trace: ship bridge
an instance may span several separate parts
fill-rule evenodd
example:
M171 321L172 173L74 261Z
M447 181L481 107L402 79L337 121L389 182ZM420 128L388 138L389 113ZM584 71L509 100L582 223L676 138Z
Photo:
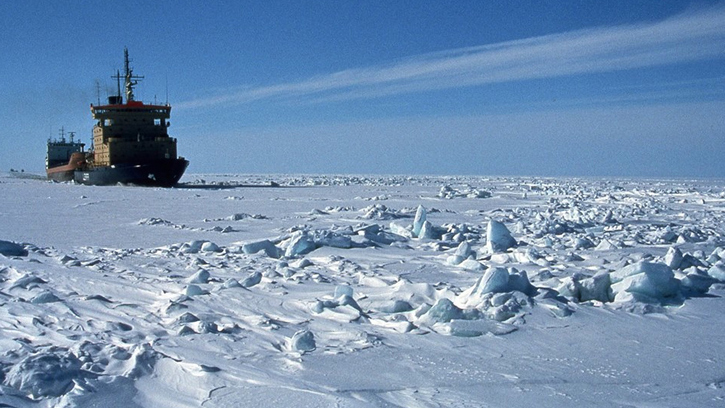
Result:
M170 105L145 104L134 99L133 88L142 77L133 75L128 59L128 53L125 49L125 76L118 73L114 77L119 81L118 94L109 98L109 103L105 105L91 106L92 117L96 120L93 130L94 162L96 166L106 166L123 163L149 163L164 159L177 159L176 139L169 137L167 129L170 125L169 121L171 109ZM124 103L120 90L120 81L124 79L126 102Z

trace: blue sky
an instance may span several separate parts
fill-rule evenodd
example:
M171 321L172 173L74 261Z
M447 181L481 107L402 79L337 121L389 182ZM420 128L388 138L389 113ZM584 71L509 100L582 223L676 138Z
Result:
M0 71L0 168L43 172L46 139L63 126L88 143L92 125L88 104L97 102L99 82L101 100L116 86L110 76L121 66L124 46L129 48L135 73L146 76L137 89L137 98L149 102L169 100L173 107L170 134L179 139L179 152L191 161L189 173L319 173L592 176L725 177L725 2L721 1L440 1L203 1L108 1L4 1L0 13L0 50L4 67Z

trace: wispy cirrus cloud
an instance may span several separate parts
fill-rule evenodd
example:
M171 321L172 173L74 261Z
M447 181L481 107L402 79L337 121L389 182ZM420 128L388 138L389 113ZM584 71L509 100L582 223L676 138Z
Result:
M211 107L221 104L241 104L270 99L315 98L328 101L379 97L409 93L516 81L625 70L668 65L686 62L701 61L725 57L725 7L719 7L683 14L658 22L589 29L415 56L390 64L345 70L300 81L233 91L179 103L178 108L192 108Z

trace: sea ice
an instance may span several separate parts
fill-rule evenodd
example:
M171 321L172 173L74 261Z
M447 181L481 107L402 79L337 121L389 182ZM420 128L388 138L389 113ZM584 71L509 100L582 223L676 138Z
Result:
M252 273L241 282L241 286L248 288L252 287L260 283L262 279L262 275L260 271L256 271Z
M707 292L713 283L719 281L705 272L701 272L698 268L690 268L685 276L680 281L683 288L690 291L690 294L702 294Z
M600 242L594 249L598 251L608 251L617 249L618 247L615 243L610 240L605 238L600 241Z
M210 277L210 273L205 269L201 268L203 269L200 269L186 280L188 283L197 284L203 284L207 283Z
M624 294L629 293L643 295L650 299L659 300L679 295L680 283L674 276L672 269L665 264L641 261L623 268L610 274L615 300L620 300L625 299Z
M199 249L203 252L221 252L222 250L218 245L212 242L206 241L208 242L204 242Z
M312 233L312 237L311 239L316 247L323 246L327 246L331 247L347 249L352 247L352 241L351 236L327 230L317 230Z
M462 260L472 256L475 257L475 253L472 249L470 244L468 241L464 241L459 244L455 251L454 255L458 257Z
M721 282L725 282L725 262L721 261L718 261L718 262L707 270L708 275L716 279Z
M455 306L451 300L444 298L438 300L419 320L421 323L431 325L435 323L445 322L449 322L454 319L463 319L465 315L463 310Z
M507 227L502 223L494 220L490 220L487 227L487 242L486 247L488 251L492 253L495 252L504 251L516 245L516 240L511 235Z
M30 303L36 304L40 304L58 302L62 300L49 290L45 290L37 295L30 299Z
M420 237L421 230L427 218L427 213L425 208L420 204L417 209L413 223L413 227L412 232L414 237Z
M186 288L184 292L185 295L191 297L206 294L208 293L196 284L191 284L186 287Z
M183 244L181 248L181 252L193 254L195 254L201 251L203 245L208 241L200 240L195 240Z
M493 293L503 293L515 291L521 292L527 295L535 295L536 289L530 282L525 271L520 272L515 269L508 270L501 267L494 267L488 269L477 281L472 287L462 293L459 297L460 302L469 306L475 306L480 304L486 294Z
M488 293L495 293L506 292L510 290L509 281L510 276L508 272L505 268L495 267L487 270L474 286L472 295L479 296Z
M26 394L31 398L36 400L45 397L55 397L63 395L72 389L74 385L74 380L80 379L82 375L81 370L82 363L76 356L65 350L58 349L53 351L43 352L28 356L12 367L5 378L5 384Z
M417 237L417 233L416 235L412 230L405 227L397 224L393 222L391 222L389 226L392 233L405 238L410 238Z
M418 238L423 239L435 239L438 237L436 233L435 228L433 225L430 221L426 220L427 221L423 222L422 226L418 235Z
M445 324L437 323L434 327L437 333L446 334L458 337L476 337L488 334L497 335L503 335L511 333L519 329L511 324L502 323L498 321L493 321L486 319L477 319L475 320L453 320Z
M474 259L466 259L456 265L465 270L471 271L478 272L484 271L487 267L480 262Z
M294 335L290 338L289 342L289 346L291 350L303 353L308 352L314 351L316 348L316 343L314 335L311 331L307 330L301 330L294 333Z
M295 231L286 243L285 256L288 258L296 256L305 254L314 250L316 246L313 240L306 231Z
M679 248L673 246L669 248L664 258L664 263L674 270L679 269L681 264L683 260L683 254Z
M583 278L579 275L575 275L564 279L561 286L557 290L563 296L577 300L575 301L584 302L594 300L602 302L611 302L613 299L613 293L611 287L610 273L600 273L592 277Z
M44 284L48 282L36 276L31 274L27 274L22 276L15 281L10 287L11 290L19 287L25 289L31 289L40 284Z
M385 245L389 245L397 241L401 241L405 240L405 238L397 234L383 230L381 226L377 224L371 224L355 230L359 236L360 235L366 239L375 243Z
M272 258L280 258L284 252L267 239L263 239L265 240L256 241L243 244L241 248L243 253L248 254L254 254L260 251L264 251L266 255Z
M449 185L445 185L440 188L437 197L446 199L463 198L488 198L492 196L491 192L474 188L469 185L458 187L454 187Z
M402 300L395 300L393 301L389 301L378 306L377 305L377 310L384 313L398 313L407 312L414 309L409 302Z
M0 255L0 406L27 407L72 406L143 407L249 406L283 405L290 406L475 406L483 401L493 406L607 406L609 400L632 406L717 406L723 398L721 352L725 277L722 207L725 191L720 181L632 181L457 177L282 176L286 184L326 186L301 189L248 189L243 202L226 200L218 189L148 189L127 187L87 188L70 184L0 179L3 236L28 251L28 256ZM413 219L422 198L441 205L440 212L429 207L415 240L411 225L397 227L374 223L370 219ZM500 251L486 251L486 228L494 218L516 233ZM269 214L266 222L239 222L239 230L208 228L208 223L245 217L217 218L220 214L239 214L241 203L245 211ZM466 199L468 180L499 191L492 201ZM104 221L92 234L67 234L69 225L81 225L90 218ZM297 250L280 260L296 236L317 248L310 255ZM173 224L160 218L147 221L173 228L149 227L131 221L152 215L175 219ZM57 355L43 368L33 368L30 356ZM389 203L368 208L369 220L359 217L371 199ZM63 217L45 212L47 200L50 196ZM447 201L435 197L441 186L453 186ZM32 303L52 294L61 299L55 303ZM670 246L682 253L681 263L666 253ZM662 350L677 350L676 358L661 359ZM130 196L149 206L125 206ZM213 241L223 252L206 251ZM519 330L504 340L491 337ZM627 314L657 312L668 317ZM432 214L444 224L430 225ZM685 301L683 308L665 306ZM172 205L183 197L185 206ZM78 187L86 197L79 202Z
M13 242L8 241L0 240L0 254L7 256L27 256L28 254L27 250L23 246Z
M351 297L352 297L354 292L352 287L348 285L339 285L335 287L333 298L338 298L341 296L345 295Z
M221 286L225 289L236 288L241 287L241 285L236 278L228 278Z

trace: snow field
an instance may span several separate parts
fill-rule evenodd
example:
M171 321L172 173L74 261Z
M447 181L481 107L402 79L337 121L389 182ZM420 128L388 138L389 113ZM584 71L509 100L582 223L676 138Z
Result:
M279 176L280 188L234 188L260 180L255 176L194 175L182 188L89 187L1 177L3 225L0 234L0 333L2 381L0 403L12 406L243 406L247 405L344 406L615 406L620 405L719 406L725 397L722 358L725 272L724 185L713 181L565 180L527 178L311 176Z

